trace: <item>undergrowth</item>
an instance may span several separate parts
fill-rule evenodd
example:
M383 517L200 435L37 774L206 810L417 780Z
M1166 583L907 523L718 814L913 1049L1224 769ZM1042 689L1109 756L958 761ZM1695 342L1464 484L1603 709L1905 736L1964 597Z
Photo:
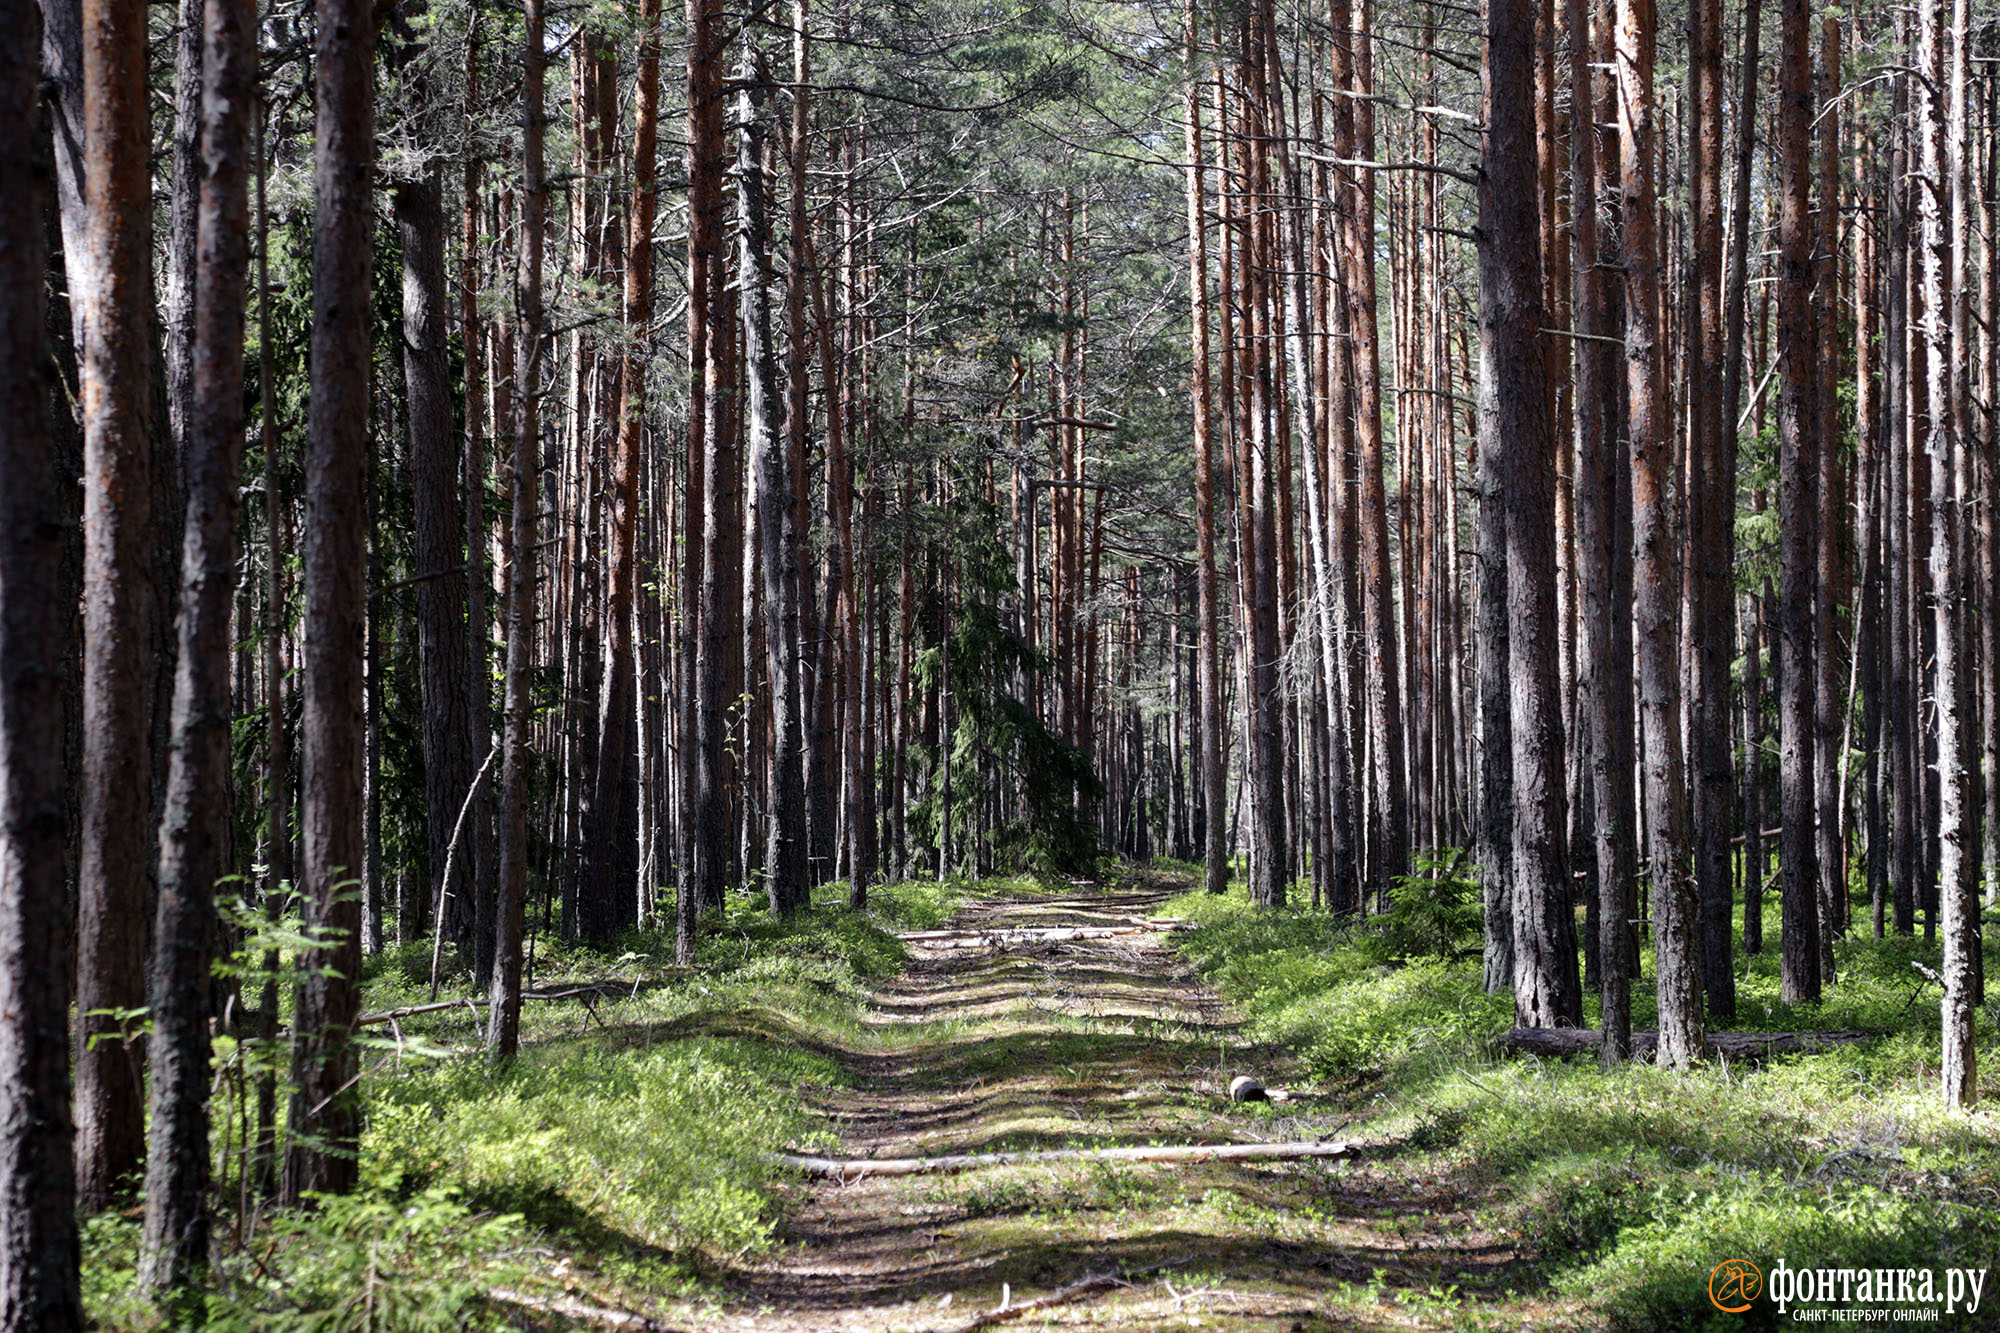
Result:
M717 1259L768 1247L788 1184L768 1154L831 1141L802 1104L800 1092L847 1078L837 1055L869 1040L858 1021L868 984L900 969L907 955L895 931L941 926L955 911L956 889L917 883L875 887L865 912L847 911L844 884L821 888L811 910L781 923L745 894L706 923L693 968L673 968L671 936L629 931L608 953L539 943L533 985L616 977L620 992L599 999L523 1005L521 1056L503 1068L485 1058L479 1014L468 1008L404 1018L363 1055L367 1108L357 1192L287 1213L262 1202L220 1210L206 1298L206 1327L233 1330L444 1330L521 1327L521 1311L495 1292L544 1292L579 1286L612 1304L697 1292ZM136 1215L106 1214L90 1220L84 1235L84 1296L96 1328L155 1328L157 1317L135 1285L140 1236ZM428 1000L429 947L408 945L369 960L363 1009L372 1013ZM231 1179L224 1115L217 1109L218 1181Z
M1937 945L1917 939L1844 939L1836 947L1841 979L1817 1005L1788 1006L1779 999L1776 950L1738 960L1739 1030L1867 1029L1870 1041L1754 1066L1718 1061L1681 1076L1644 1066L1605 1071L1593 1060L1549 1062L1503 1057L1495 1041L1513 1021L1510 998L1485 994L1475 948L1409 948L1410 914L1399 894L1392 916L1342 925L1317 912L1259 913L1238 893L1182 895L1163 910L1199 924L1174 942L1248 1019L1254 1038L1292 1048L1315 1076L1370 1113L1393 1162L1446 1168L1484 1208L1483 1222L1515 1237L1529 1261L1522 1278L1599 1328L1773 1327L1780 1319L1767 1294L1746 1314L1721 1315L1707 1297L1709 1272L1725 1258L1802 1267L1992 1267L2000 1256L2000 1119L1992 1110L1947 1113L1938 1095L1938 999L1909 964L1937 965ZM1634 992L1635 1026L1653 1024L1650 949ZM1987 1050L2000 1015L1992 1003L1979 1018ZM1986 1106L2000 1090L1992 1064L1983 1072ZM1430 905L1419 920L1449 925L1450 913ZM2000 977L2000 952L1989 943L1987 975ZM1775 903L1765 938L1778 939Z

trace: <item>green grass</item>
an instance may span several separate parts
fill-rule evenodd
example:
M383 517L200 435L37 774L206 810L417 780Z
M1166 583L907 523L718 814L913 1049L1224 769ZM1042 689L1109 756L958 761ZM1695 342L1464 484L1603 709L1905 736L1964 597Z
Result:
M1256 1038L1288 1046L1371 1122L1367 1132L1410 1171L1444 1171L1532 1256L1534 1283L1587 1326L1646 1328L1773 1327L1778 1317L1767 1300L1744 1316L1720 1316L1705 1297L1709 1270L1728 1257L1813 1266L1989 1267L2000 1255L2000 1121L1992 1110L1949 1114L1939 1100L1937 990L1920 987L1911 960L1936 966L1938 948L1919 939L1846 939L1835 947L1841 979L1817 1005L1786 1005L1778 998L1776 901L1772 901L1764 955L1738 958L1740 1030L1863 1028L1879 1035L1865 1043L1751 1067L1717 1062L1680 1076L1644 1066L1604 1072L1595 1061L1545 1062L1502 1057L1494 1043L1513 1018L1508 997L1484 995L1476 956L1397 962L1383 946L1396 924L1341 925L1305 912L1258 913L1237 893L1178 897L1166 910L1200 923L1175 941L1248 1020ZM1634 1024L1649 1027L1655 1013L1649 982L1635 987ZM2000 1005L1981 1014L1982 1051L1991 1051ZM1989 1061L1982 1082L1987 1099L2000 1095L2000 1072ZM1988 974L2000 978L2000 952L1989 929Z
M955 911L957 888L917 883L874 888L866 912L846 911L844 884L821 888L810 911L779 923L746 894L705 924L694 968L671 968L672 937L631 931L608 952L538 946L536 984L612 976L642 983L628 996L524 1005L521 1057L500 1069L485 1058L477 1016L464 1008L368 1029L360 1191L291 1215L260 1205L220 1215L206 1312L211 1329L412 1330L519 1327L519 1315L487 1298L493 1287L544 1292L579 1283L612 1305L698 1292L721 1258L767 1248L790 1186L767 1154L831 1142L800 1096L847 1077L833 1053L867 1043L859 1019L868 983L898 971L907 955L895 931L942 925ZM139 1238L136 1214L93 1218L85 1232L84 1277L89 1316L101 1328L150 1328L158 1321L135 1285ZM363 1011L378 1011L428 999L429 946L410 945L368 961ZM217 1180L233 1199L242 1161L229 1127L233 1104L217 1100Z

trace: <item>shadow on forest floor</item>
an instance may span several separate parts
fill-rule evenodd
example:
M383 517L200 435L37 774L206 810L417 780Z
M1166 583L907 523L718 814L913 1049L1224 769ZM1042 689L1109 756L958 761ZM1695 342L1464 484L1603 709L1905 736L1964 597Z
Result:
M1010 1298L1017 1304L1100 1274L1119 1283L1009 1324L1013 1327L1304 1329L1465 1326L1461 1301L1501 1302L1521 1263L1509 1240L1483 1231L1462 1185L1395 1162L1395 1144L1376 1144L1358 1160L1172 1165L1070 1162L982 1168L968 1173L802 1184L772 1251L726 1271L719 1305L685 1316L703 1326L765 1330L890 1331L949 1328ZM1333 1102L1231 1105L1228 1079L1246 1071L1277 1087L1299 1072L1280 1051L1248 1043L1237 1021L1156 934L1105 938L952 948L913 942L911 965L876 994L853 1046L811 1040L774 1011L742 1010L699 1018L700 1032L806 1042L844 1070L844 1085L811 1092L812 1108L833 1125L845 1157L878 1158L1046 1148L1334 1139L1350 1127ZM1013 927L1121 924L1177 886L1160 881L1152 892L1091 899L974 901L960 913L959 925ZM667 1033L625 1033L643 1043Z

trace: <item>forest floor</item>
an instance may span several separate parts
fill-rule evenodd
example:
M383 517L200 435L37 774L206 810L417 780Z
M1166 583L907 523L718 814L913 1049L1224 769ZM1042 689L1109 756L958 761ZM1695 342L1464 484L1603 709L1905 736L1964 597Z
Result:
M1159 934L943 947L913 941L908 967L876 990L863 1018L877 1049L834 1053L849 1078L807 1093L809 1106L836 1128L843 1158L900 1158L1058 1148L1351 1140L1356 1160L1176 1165L1078 1161L984 1167L960 1174L876 1177L802 1185L770 1251L726 1276L720 1302L693 1316L702 1327L885 1333L964 1328L1010 1301L1017 1306L1096 1277L1113 1281L1059 1305L1005 1321L1008 1328L1304 1330L1467 1326L1469 1296L1502 1325L1516 1255L1509 1240L1481 1229L1469 1199L1444 1178L1397 1162L1397 1143L1371 1139L1366 1118L1304 1088L1286 1103L1230 1103L1228 1083L1244 1072L1280 1088L1304 1076L1286 1050L1252 1043L1235 1017ZM975 929L1123 925L1189 884L1155 871L1124 892L1062 899L970 899L954 924Z
M217 1197L239 1201L220 1216L206 1318L215 1333L627 1329L699 1333L968 1333L975 1328L1278 1332L1365 1329L1773 1329L1788 1321L1767 1293L1748 1313L1719 1313L1706 1286L1719 1261L1976 1270L2000 1265L2000 1060L1984 1060L1981 1107L1948 1112L1937 1093L1936 940L1856 933L1835 942L1841 981L1816 1005L1784 1003L1775 949L1738 959L1737 1031L1865 1030L1868 1041L1768 1059L1717 1058L1688 1073L1517 1055L1500 1048L1513 1004L1483 988L1476 885L1420 870L1366 921L1197 892L1195 868L1159 864L1098 884L1041 889L1031 880L886 884L851 912L840 884L823 886L811 911L779 921L747 893L705 922L693 967L673 966L671 938L631 931L610 954L539 938L521 1057L502 1066L487 1059L475 1003L428 1004L429 944L391 949L368 963L368 1116L356 1192L292 1212L258 1203L249 1122L255 1047L218 1051ZM985 1163L957 1174L812 1179L783 1154L862 1159L1260 1142L1352 1145L1341 1160ZM161 1328L138 1276L140 1216L130 1207L88 1219L82 1276L93 1328ZM1235 1105L1227 1087L1241 1073L1296 1096ZM1090 938L1003 936L1014 927L1125 926ZM1999 1300L1939 1325L2000 1331ZM2000 916L1987 927L1987 976L2000 976ZM2000 1024L1998 986L1980 1019L1983 1053ZM1652 1026L1652 985L1634 990L1634 1026ZM934 932L949 924L976 931L945 946ZM1130 927L1176 917L1180 931ZM1779 937L1775 894L1763 930Z

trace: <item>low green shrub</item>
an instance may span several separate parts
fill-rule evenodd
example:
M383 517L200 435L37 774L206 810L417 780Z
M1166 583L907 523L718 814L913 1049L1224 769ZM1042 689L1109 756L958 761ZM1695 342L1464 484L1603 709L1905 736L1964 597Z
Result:
M201 1324L213 1333L439 1333L517 1327L492 1307L488 1293L520 1281L528 1266L520 1254L529 1241L520 1217L472 1209L451 1189L431 1188L405 1194L391 1175L352 1195L317 1197L309 1209L271 1216L249 1246L223 1246L211 1273ZM92 1327L147 1331L168 1326L138 1286L140 1224L116 1213L87 1218L83 1231L83 1294Z
M379 1086L371 1103L365 1154L430 1184L539 1221L574 1219L588 1229L671 1251L732 1251L762 1246L771 1232L775 1174L765 1154L812 1134L793 1087L834 1077L829 1061L799 1051L759 1052L749 1042L700 1038L636 1050L563 1047L529 1054L500 1072L474 1061L457 1062Z
M1835 945L1841 980L1814 1006L1781 1003L1776 949L1739 961L1737 1028L1751 1030L1869 1029L1872 1040L1754 1066L1718 1060L1681 1075L1639 1065L1606 1072L1591 1060L1545 1062L1502 1057L1492 1041L1511 1021L1510 997L1484 994L1480 964L1450 944L1466 885L1441 891L1433 873L1406 881L1389 916L1348 924L1300 911L1257 913L1240 894L1181 896L1164 909L1198 925L1173 941L1244 1015L1255 1038L1289 1046L1316 1076L1349 1089L1395 1161L1447 1171L1481 1207L1483 1225L1516 1237L1534 1278L1584 1312L1588 1327L1672 1329L1776 1326L1768 1300L1744 1315L1720 1315L1706 1297L1708 1273L1726 1258L1806 1266L1992 1266L2000 1251L2000 1124L1990 1113L1948 1114L1939 1103L1936 989L1923 987L1911 961L1936 967L1936 942L1848 937ZM1654 1022L1651 981L1634 987L1635 1027ZM1989 975L2000 975L2000 952L1988 952ZM1410 947L1429 935L1443 947Z

